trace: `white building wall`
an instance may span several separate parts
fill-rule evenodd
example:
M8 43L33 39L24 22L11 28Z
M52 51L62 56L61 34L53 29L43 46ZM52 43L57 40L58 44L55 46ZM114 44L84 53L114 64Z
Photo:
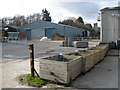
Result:
M103 10L101 13L101 25L102 23L101 32L101 37L100 35L101 42L105 43L109 43L109 42L118 40L120 36L120 33L118 32L119 28L118 30L119 24L118 26L119 23L118 22L119 18L118 20L119 15L118 10Z

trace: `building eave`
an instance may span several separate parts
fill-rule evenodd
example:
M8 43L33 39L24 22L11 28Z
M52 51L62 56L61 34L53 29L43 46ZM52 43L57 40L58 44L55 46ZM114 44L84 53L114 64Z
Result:
M120 6L116 7L106 7L100 10L100 11L104 11L115 10L120 10Z

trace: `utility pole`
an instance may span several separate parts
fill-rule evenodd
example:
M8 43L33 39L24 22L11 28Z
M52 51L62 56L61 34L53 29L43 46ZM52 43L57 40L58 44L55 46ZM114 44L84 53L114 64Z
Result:
M32 44L29 45L30 55L30 63L31 75L32 77L36 76L34 74L34 45Z

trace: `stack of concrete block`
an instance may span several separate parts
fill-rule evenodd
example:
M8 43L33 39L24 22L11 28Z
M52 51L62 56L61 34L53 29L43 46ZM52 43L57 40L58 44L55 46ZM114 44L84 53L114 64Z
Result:
M79 41L75 41L74 43L74 47L79 48L87 48L88 46L88 42Z
M82 58L80 55L79 57L75 56L64 55L61 57L59 57L59 56L60 55L55 55L57 56L49 57L48 57L40 59L40 64L39 62L40 66L40 77L44 79L50 80L63 83L66 84L70 83L70 81L74 79L76 77L81 73L81 62ZM69 61L64 61L63 58L67 58L65 59ZM60 60L56 60L58 57L60 58L59 59Z

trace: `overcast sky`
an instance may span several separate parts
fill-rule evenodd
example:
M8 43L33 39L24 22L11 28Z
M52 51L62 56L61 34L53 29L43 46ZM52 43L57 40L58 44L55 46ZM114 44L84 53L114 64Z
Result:
M52 22L57 22L61 20L67 19L68 17L72 17L79 18L77 17L82 16L85 22L89 23L93 23L98 21L96 19L98 15L98 14L102 8L107 7L111 7L118 6L118 4L119 0L2 0L1 2L0 9L1 13L0 11L0 18L7 17L13 17L15 15L25 15L25 16L35 13L41 13L42 9L46 8L49 11L52 18Z

